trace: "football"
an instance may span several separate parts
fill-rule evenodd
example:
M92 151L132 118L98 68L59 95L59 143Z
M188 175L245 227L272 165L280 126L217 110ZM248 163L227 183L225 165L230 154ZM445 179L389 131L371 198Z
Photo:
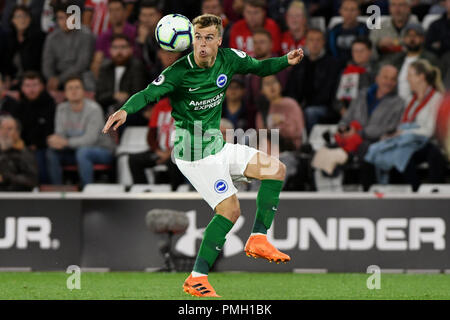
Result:
M170 51L180 52L185 50L189 48L193 41L194 33L194 29L192 24L188 18L180 14L170 14L165 16L159 21L155 30L155 37L161 48Z

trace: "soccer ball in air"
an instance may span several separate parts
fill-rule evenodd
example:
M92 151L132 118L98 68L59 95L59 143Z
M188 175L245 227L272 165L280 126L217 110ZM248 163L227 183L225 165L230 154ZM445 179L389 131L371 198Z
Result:
M169 51L181 52L189 48L193 42L194 32L194 28L192 24L188 18L180 14L170 14L163 17L158 23L155 32L156 39L160 46L162 48Z

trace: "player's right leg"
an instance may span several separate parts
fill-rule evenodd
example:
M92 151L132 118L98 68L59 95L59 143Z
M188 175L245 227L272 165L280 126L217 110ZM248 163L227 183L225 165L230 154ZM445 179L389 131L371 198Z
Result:
M240 213L239 203L235 194L237 191L232 182L227 163L224 159L220 159L223 155L221 151L219 154L193 162L188 162L177 159L176 164L180 170L207 202L216 213L204 231L203 238L194 266L193 271L183 284L183 290L188 293L196 296L207 297L216 297L218 296L208 280L208 273L216 260L225 242L225 236L232 228Z

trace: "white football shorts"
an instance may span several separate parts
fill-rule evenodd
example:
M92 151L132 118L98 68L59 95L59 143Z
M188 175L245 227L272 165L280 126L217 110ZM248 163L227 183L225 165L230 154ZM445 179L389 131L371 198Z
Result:
M208 156L202 159L194 161L187 161L179 159L175 159L176 165L183 174L211 207L214 210L217 205L224 200L238 192L232 180L238 180L243 178L245 169L252 158L259 150L240 144L236 144L226 143L222 149L217 154Z

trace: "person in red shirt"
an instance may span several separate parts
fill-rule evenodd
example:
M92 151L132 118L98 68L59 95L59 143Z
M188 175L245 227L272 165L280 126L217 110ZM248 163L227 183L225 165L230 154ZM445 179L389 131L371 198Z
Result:
M273 19L266 17L266 0L245 0L243 13L244 19L239 20L232 26L230 34L230 41L229 43L230 47L244 51L250 56L254 56L253 35L254 30L262 27L271 33L273 45L273 52L275 55L279 55L281 48L281 35L280 28Z
M171 115L172 109L168 97L162 99L153 107L149 123L149 128L147 136L147 140L150 150L140 153L130 154L128 161L134 184L147 184L148 182L145 173L145 168L151 168L160 164L166 164L168 167L170 182L173 192L185 180L176 166L171 160L171 153L173 146L172 135L175 129L174 124L174 120Z
M306 38L307 27L307 23L308 23L304 5L303 2L295 0L290 4L288 9L286 13L286 23L288 28L289 29L282 34L281 43L281 50L282 56L286 54L290 51L304 46Z

